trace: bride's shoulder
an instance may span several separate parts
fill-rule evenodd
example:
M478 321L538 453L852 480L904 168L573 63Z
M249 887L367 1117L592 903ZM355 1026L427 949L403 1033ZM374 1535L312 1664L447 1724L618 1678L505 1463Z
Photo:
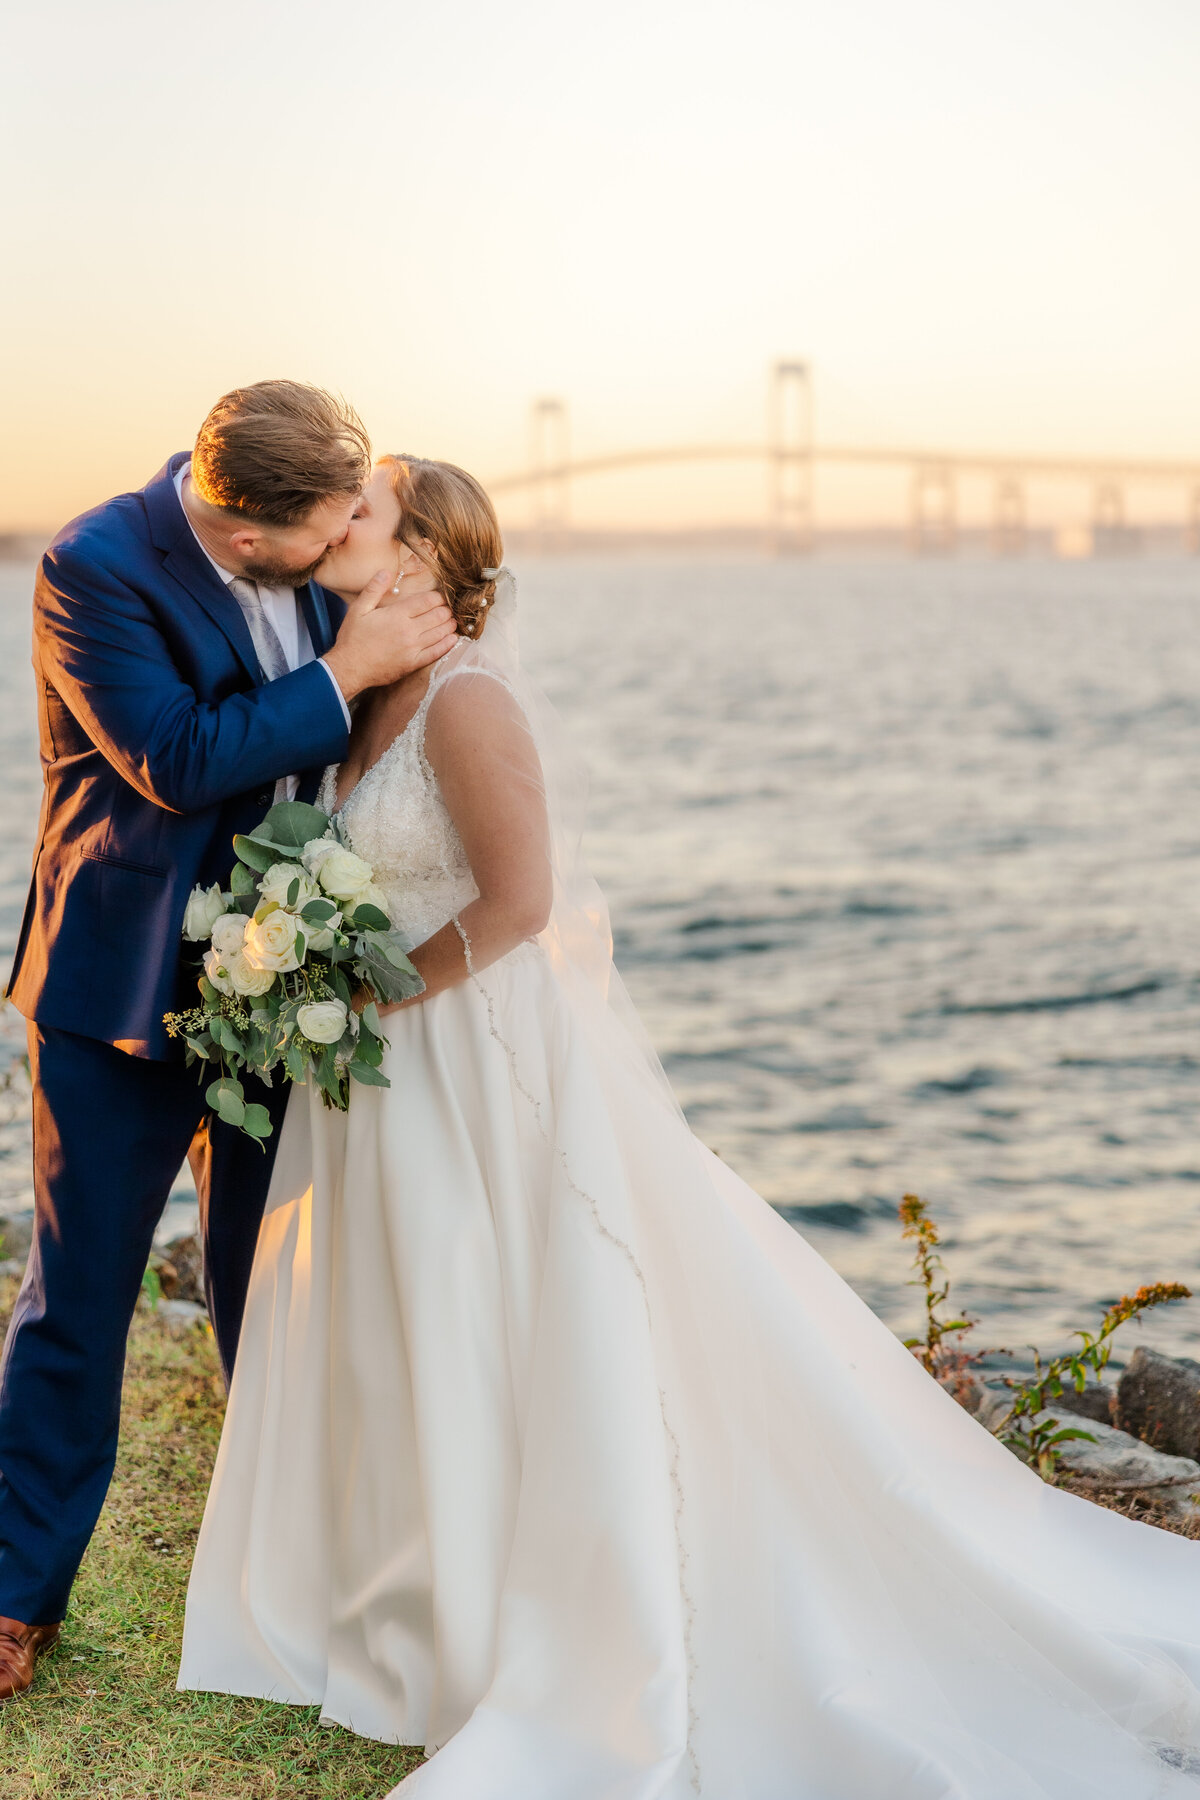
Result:
M427 752L436 768L440 756L466 750L483 756L492 753L502 742L511 746L514 736L529 736L529 723L513 686L505 674L472 646L466 657L452 650L436 669L430 684L425 736Z
M516 691L508 675L472 640L464 640L433 667L427 694L431 717L435 709L444 713L464 710L481 705L505 709L505 696L509 708L518 706Z

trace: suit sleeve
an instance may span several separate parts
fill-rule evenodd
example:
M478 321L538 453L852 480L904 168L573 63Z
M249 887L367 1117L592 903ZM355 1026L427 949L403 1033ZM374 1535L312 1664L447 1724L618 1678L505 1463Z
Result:
M198 811L300 769L342 760L349 745L345 711L328 672L316 661L264 685L218 702L201 701L181 676L160 627L142 598L112 573L66 548L45 556L35 592L35 638L41 670L104 757L128 783L153 803L177 814Z

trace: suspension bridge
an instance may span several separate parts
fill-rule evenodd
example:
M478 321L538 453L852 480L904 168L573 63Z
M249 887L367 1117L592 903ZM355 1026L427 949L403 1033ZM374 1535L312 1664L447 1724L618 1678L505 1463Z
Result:
M1029 488L1035 481L1078 481L1089 500L1088 548L1099 555L1128 550L1137 540L1127 521L1130 489L1148 484L1176 488L1182 501L1182 527L1190 550L1200 555L1200 460L951 450L920 446L870 446L821 442L813 431L813 374L807 361L777 360L769 370L765 436L760 442L671 445L639 448L592 457L570 456L568 407L561 398L539 398L532 404L529 463L523 470L502 474L487 485L494 495L530 494L534 537L543 549L561 548L570 543L573 484L594 476L675 464L758 461L766 472L763 530L767 547L778 556L811 550L815 539L814 472L820 465L896 470L907 480L909 544L917 554L951 551L959 536L959 488L965 477L984 478L992 487L991 545L998 554L1022 554L1029 541Z

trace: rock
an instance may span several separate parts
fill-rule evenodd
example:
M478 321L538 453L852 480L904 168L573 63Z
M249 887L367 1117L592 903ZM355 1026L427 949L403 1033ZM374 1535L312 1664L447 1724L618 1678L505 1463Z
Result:
M1108 1425L1114 1423L1114 1410L1117 1394L1114 1388L1104 1383L1090 1383L1080 1392L1069 1386L1065 1387L1062 1395L1052 1398L1046 1410L1063 1411Z
M1005 1385L990 1385L973 1373L968 1379L968 1387L960 1402L988 1429L994 1432L1012 1407L1013 1391ZM1112 1423L1112 1408L1116 1398L1115 1390L1105 1384L1091 1382L1081 1393L1065 1389L1062 1396L1053 1399L1048 1410L1055 1410L1107 1424Z
M31 1211L0 1218L0 1256L7 1260L20 1262L22 1269L31 1248L35 1214Z
M163 1251L165 1262L171 1271L170 1282L165 1277L165 1270L159 1270L164 1292L170 1299L188 1301L203 1305L205 1301L204 1276L202 1247L199 1238L192 1233L172 1240Z
M203 1306L185 1300L163 1299L154 1310L154 1315L161 1324L173 1333L183 1333L208 1322L208 1314Z
M1170 1357L1139 1345L1119 1380L1115 1423L1121 1428L1170 1455L1200 1459L1200 1364L1190 1359Z
M1174 1517L1200 1517L1200 1462L1164 1453L1117 1428L1097 1420L1082 1420L1065 1409L1048 1408L1036 1417L1039 1424L1055 1420L1066 1429L1085 1430L1094 1441L1071 1439L1058 1446L1060 1468L1089 1481L1100 1491L1146 1494Z
M990 1386L977 1375L973 1374L968 1377L965 1389L959 1398L962 1405L989 1431L995 1432L1011 1408L1012 1400L1011 1392L1003 1386Z

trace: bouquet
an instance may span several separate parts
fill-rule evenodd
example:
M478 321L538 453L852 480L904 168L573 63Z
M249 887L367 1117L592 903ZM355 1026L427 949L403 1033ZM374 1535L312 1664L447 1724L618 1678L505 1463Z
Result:
M198 1007L164 1017L169 1035L186 1040L188 1064L208 1065L207 1101L222 1120L260 1141L272 1134L271 1118L263 1105L246 1101L239 1073L248 1070L270 1086L276 1069L293 1082L313 1079L327 1107L347 1110L352 1082L382 1087L391 1085L380 1067L386 1042L375 1002L392 1003L421 992L424 985L406 954L412 943L392 927L370 865L351 851L337 823L316 806L289 801L273 806L254 833L233 838L236 861L227 890L194 888L186 910L182 934L187 942L204 945ZM367 990L369 1003L355 1011L355 989Z

